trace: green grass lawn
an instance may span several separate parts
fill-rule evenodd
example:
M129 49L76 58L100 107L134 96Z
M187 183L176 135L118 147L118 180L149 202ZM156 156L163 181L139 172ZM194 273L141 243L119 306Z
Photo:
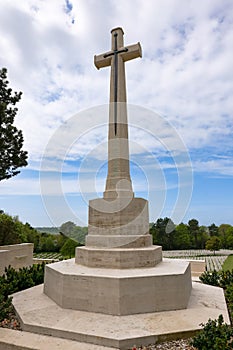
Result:
M228 270L232 270L233 268L233 255L229 255L225 261L222 267L222 268L224 271Z

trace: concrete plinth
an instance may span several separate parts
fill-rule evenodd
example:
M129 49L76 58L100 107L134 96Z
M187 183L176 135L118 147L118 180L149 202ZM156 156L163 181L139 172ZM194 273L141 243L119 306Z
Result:
M201 328L200 324L207 322L209 318L214 319L218 318L219 314L223 315L225 322L230 323L223 291L221 288L200 284L202 283L193 282L193 286L189 302L186 309L182 310L159 312L155 312L123 316L115 316L91 312L87 312L67 309L63 309L43 293L43 286L41 285L15 294L13 298L13 304L20 319L23 330L25 331L67 339L85 343L81 346L77 345L77 350L86 349L88 344L96 344L101 350L103 346L124 350L131 348L134 344L138 346L142 345L146 345L169 339L177 339L191 336ZM59 286L54 286L54 288L59 288ZM65 341L61 339L61 344ZM47 349L51 349L48 344Z
M192 287L190 264L185 261L178 261L167 258L166 262L161 262L154 267L146 268L124 269L119 269L93 268L75 264L74 259L64 261L47 265L45 273L44 293L59 305L64 308L115 315L127 315L140 313L182 309L187 307Z

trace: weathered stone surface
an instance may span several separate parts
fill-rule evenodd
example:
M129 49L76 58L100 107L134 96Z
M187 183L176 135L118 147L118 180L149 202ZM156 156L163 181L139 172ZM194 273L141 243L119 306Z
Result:
M119 269L130 268L153 267L162 261L162 250L161 246L150 246L152 247L140 248L127 248L123 249L115 248L110 249L104 248L82 247L76 247L76 255L75 262L78 264L90 267L105 268L110 268Z
M92 235L87 235L86 238L86 247L103 248L140 248L151 247L152 245L152 237L149 233L145 235Z
M12 330L4 328L0 328L0 350L66 350L114 350L115 348L97 345L66 339L56 337L52 337L47 335L37 334L29 332Z
M209 318L214 319L218 318L219 314L223 315L225 322L230 323L226 304L223 291L221 288L201 284L193 281L193 286L187 309L161 312L153 312L123 316L115 316L104 314L67 309L63 309L54 302L43 293L43 286L37 286L14 295L13 301L15 308L21 319L21 323L24 330L31 332L50 335L54 337L64 338L86 343L77 347L77 350L91 349L93 348L86 348L87 344L96 344L99 350L104 346L124 350L132 348L134 344L138 346L151 344L160 341L168 339L176 339L191 336L202 327L199 324L207 322ZM41 347L35 342L35 349L51 349L48 341L48 348ZM61 338L60 348L63 349L62 345L63 340ZM69 350L74 348L67 347ZM22 348L16 348L18 350Z
M154 267L147 268L121 269L92 268L75 264L74 259L69 260L47 265L45 275L44 293L62 307L73 309L115 315L126 315L140 313L181 309L187 307L192 287L191 278L190 264L184 261L166 260L166 262L161 262Z
M23 244L8 245L0 246L0 275L4 273L4 269L10 265L14 268L17 269L28 266L31 266L33 263L33 244L31 243L21 243Z

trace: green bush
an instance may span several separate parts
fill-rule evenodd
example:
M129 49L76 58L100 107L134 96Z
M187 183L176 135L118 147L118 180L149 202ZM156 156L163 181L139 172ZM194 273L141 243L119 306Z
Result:
M219 282L220 278L219 273L215 270L211 271L206 271L198 278L205 284L206 284L214 286L219 286Z
M6 268L4 276L0 276L0 322L9 317L10 314L13 310L12 303L11 305L12 298L8 296L14 293L34 286L43 283L44 275L44 270L45 264L32 265L34 266L22 268L17 271L10 267Z
M1 323L4 319L8 318L9 315L12 311L12 298L10 297L4 297L4 295L0 294L0 321Z
M213 321L209 320L202 332L198 336L194 338L194 342L193 345L198 349L203 349L201 350L210 349L216 349L220 350L229 349L233 349L233 338L231 339L233 335L233 331L230 327L223 323L223 317L221 316L218 320ZM233 270L229 271L222 271L204 272L200 277L200 279L203 283L208 284L215 286L218 286L224 289L225 293L226 300L231 320L233 319ZM215 345L215 348L212 344L212 341Z
M225 295L227 302L228 307L231 317L232 320L233 316L232 318L233 312L233 284L228 285L225 291Z
M219 286L225 289L231 284L233 283L233 270L229 270L225 271L220 271L219 274L220 278L219 282Z
M233 270L229 271L218 271L218 273L215 269L214 271L206 271L199 277L201 281L205 284L213 285L214 286L218 286L225 289L231 284L233 284Z
M222 314L217 320L209 320L205 325L201 324L204 328L202 329L197 336L195 336L191 342L191 345L195 347L199 350L224 350L233 349L233 329L228 325L224 323Z

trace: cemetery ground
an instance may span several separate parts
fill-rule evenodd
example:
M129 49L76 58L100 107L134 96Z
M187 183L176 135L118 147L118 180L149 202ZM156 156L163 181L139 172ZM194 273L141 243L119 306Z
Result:
M228 305L229 313L232 320L233 306L233 250L219 250L214 256L213 252L205 250L175 250L173 251L163 251L163 258L198 260L205 260L206 264L206 272L201 276L200 280L204 283L222 287L224 290ZM10 295L18 291L43 283L44 268L45 264L39 264L28 268L24 268L17 271L11 268L8 268L4 276L0 277L0 326L6 328L20 330L20 326L11 304L11 299ZM190 345L190 339L182 339L180 340L175 340L140 348L134 348L138 350L141 349L145 350L162 349L188 349L186 350L199 349ZM37 258L54 261L58 261L65 258L59 253L51 252L42 252L33 255ZM229 349L224 347L220 349ZM132 345L132 349L134 349L133 344Z

